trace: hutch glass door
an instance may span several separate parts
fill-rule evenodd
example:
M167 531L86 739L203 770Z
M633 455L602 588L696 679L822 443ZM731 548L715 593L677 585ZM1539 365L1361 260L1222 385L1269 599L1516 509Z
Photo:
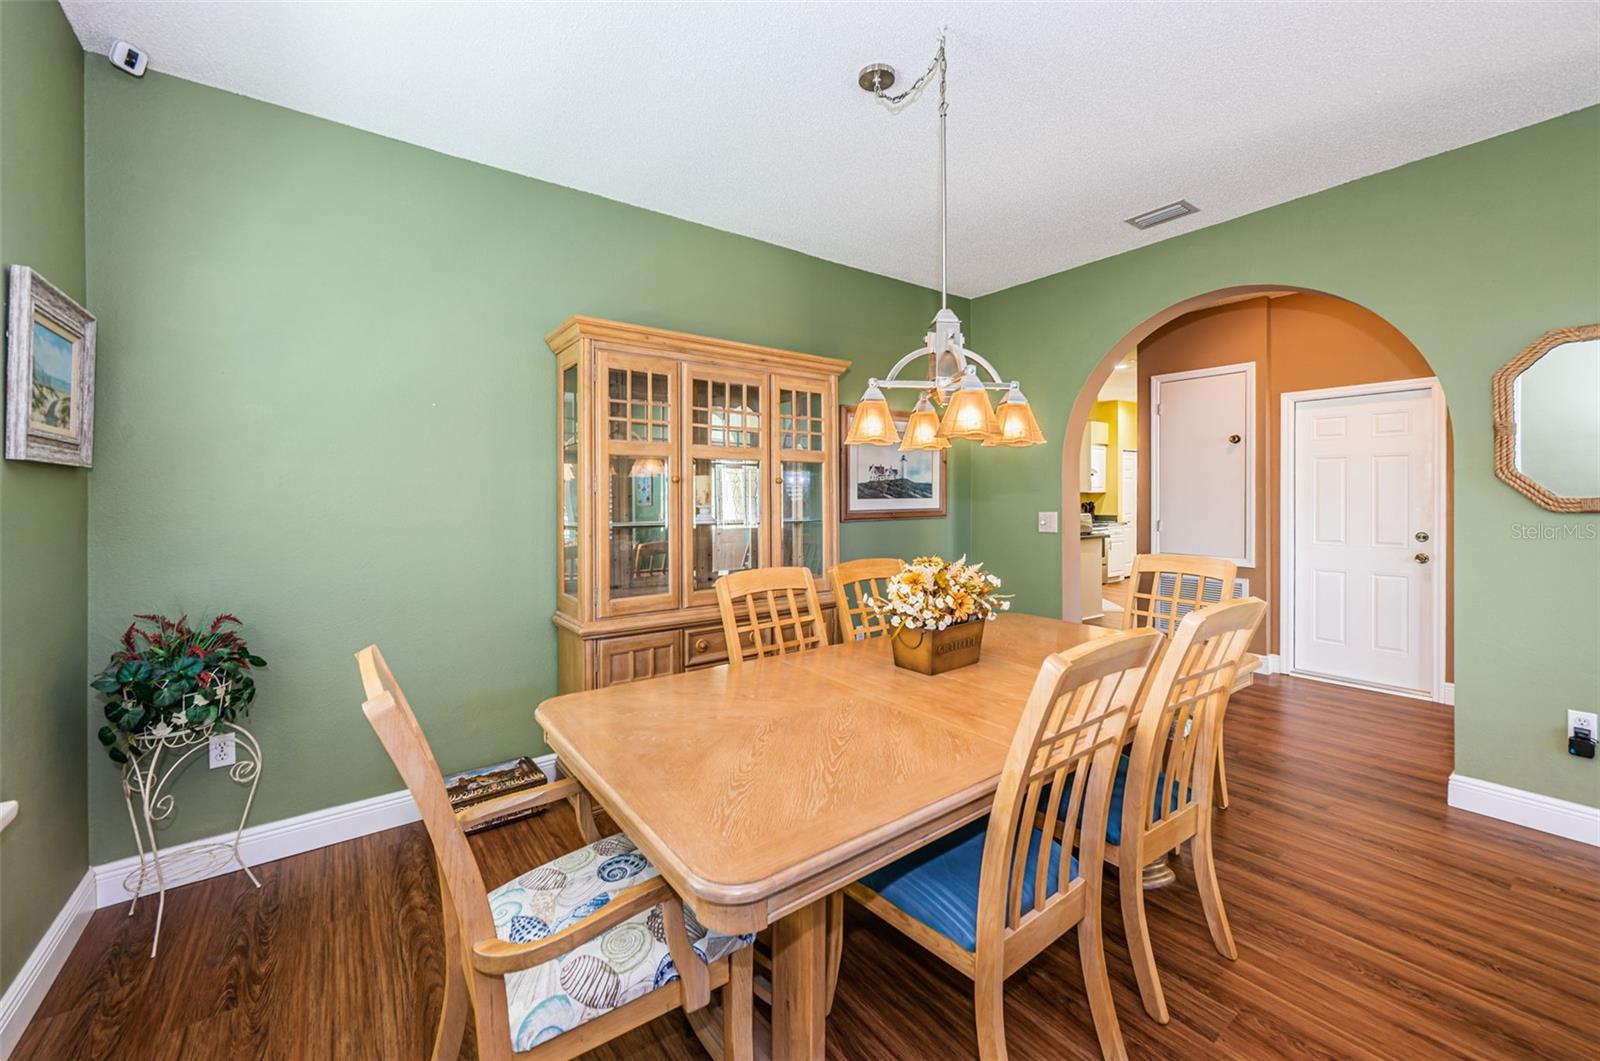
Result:
M692 533L688 595L691 603L713 600L716 580L729 573L761 566L764 562L763 460L767 441L763 427L764 379L758 376L741 376L690 364L686 369L689 430L687 451L692 478L686 522Z
M826 456L831 450L831 418L826 414L825 385L820 381L800 381L780 379L776 382L777 400L776 446L778 469L774 477L778 498L777 565L808 567L819 579L833 562L827 547L826 522L830 490Z
M580 569L579 482L579 436L580 424L579 407L578 366L575 359L561 367L560 445L561 449L560 497L561 532L559 592L562 596L576 598L579 591Z
M603 352L600 364L604 409L600 430L603 473L605 477L608 532L601 559L602 582L601 614L625 614L675 606L678 598L674 581L673 536L673 485L676 480L672 408L677 369L670 361L632 356Z

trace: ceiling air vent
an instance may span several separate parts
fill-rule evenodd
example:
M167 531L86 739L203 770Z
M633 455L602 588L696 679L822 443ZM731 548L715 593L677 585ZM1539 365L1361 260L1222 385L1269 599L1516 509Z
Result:
M1180 200L1127 219L1127 223L1139 229L1144 230L1197 212L1197 207L1185 200Z

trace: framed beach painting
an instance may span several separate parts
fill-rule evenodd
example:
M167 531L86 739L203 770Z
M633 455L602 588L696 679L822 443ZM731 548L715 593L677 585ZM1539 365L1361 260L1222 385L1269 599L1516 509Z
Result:
M27 266L12 265L9 271L6 382L6 458L89 467L92 462L96 318Z
M841 519L845 521L902 518L944 517L947 513L947 450L901 452L897 445L845 445L841 443ZM856 407L841 406L841 439L848 436ZM909 412L896 412L893 419L903 435Z

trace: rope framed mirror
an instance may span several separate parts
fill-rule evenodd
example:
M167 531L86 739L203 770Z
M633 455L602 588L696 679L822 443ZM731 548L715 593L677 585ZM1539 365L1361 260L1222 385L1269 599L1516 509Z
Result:
M1492 390L1496 476L1541 506L1556 512L1600 512L1600 323L1547 331L1494 374Z

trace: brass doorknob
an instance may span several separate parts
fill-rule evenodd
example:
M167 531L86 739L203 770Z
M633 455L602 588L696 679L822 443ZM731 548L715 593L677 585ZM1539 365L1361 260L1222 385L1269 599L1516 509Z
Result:
M1239 444L1242 440L1242 436L1238 434L1231 434L1227 440L1231 444Z
M1426 564L1430 562L1430 556L1427 554L1419 552L1414 557L1415 562L1419 564Z

